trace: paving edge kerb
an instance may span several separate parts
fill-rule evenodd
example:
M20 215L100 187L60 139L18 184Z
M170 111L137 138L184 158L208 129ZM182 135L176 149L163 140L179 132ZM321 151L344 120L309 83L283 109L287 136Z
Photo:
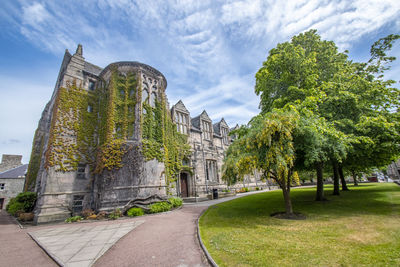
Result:
M207 259L211 266L215 267L219 267L218 266L209 253L204 244L201 238L199 226L199 221L201 217L209 208L213 206L213 205L207 208L208 209L203 210L197 219L197 236L201 247Z
M45 247L38 241L40 240L37 240L35 236L28 232L28 234L36 243L54 262L58 265L62 267L63 265L60 260L56 257L57 256L53 254L45 249Z

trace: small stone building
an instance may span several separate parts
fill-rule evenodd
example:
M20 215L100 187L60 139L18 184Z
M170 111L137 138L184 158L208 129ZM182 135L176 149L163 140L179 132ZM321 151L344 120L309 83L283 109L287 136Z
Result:
M23 156L19 155L2 155L2 161L0 164L0 209L5 209L10 199L17 196L19 193L23 192L26 172L29 164L22 164L21 160Z
M398 161L393 161L387 168L387 173L389 177L393 180L400 180L400 159L396 160Z
M126 207L136 200L147 201L158 200L171 196L180 196L184 198L204 197L214 189L220 189L228 187L221 179L222 166L225 152L231 142L229 135L230 128L223 118L214 124L205 110L198 116L192 117L181 100L170 109L166 93L167 81L161 72L145 64L132 61L116 62L102 68L87 62L83 56L83 48L80 44L72 56L66 49L52 97L44 110L34 137L31 158L27 176L26 189L38 192L38 198L35 210L35 223L63 220L73 214L88 208L99 211ZM254 178L248 177L248 181L256 182Z

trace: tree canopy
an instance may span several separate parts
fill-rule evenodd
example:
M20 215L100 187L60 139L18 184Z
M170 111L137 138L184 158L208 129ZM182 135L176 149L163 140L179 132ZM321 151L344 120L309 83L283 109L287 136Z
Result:
M396 59L388 54L394 41L400 38L400 35L390 35L375 42L371 48L371 59L365 63L354 62L348 58L347 51L340 53L334 42L323 40L314 29L293 37L290 41L279 44L269 51L267 59L256 74L255 93L260 96L260 114L252 119L247 126L242 126L236 133L240 136L229 148L224 167L224 179L241 180L243 176L255 169L264 173L264 177L274 178L284 191L290 192L291 177L298 170L308 170L315 169L317 173L317 200L324 200L322 175L324 166L331 166L334 174L334 193L339 194L339 175L342 179L342 188L346 188L343 176L343 169L362 171L386 165L400 155L400 129L399 116L400 92L396 87L392 87L394 80L384 80L383 73L390 68L389 63Z

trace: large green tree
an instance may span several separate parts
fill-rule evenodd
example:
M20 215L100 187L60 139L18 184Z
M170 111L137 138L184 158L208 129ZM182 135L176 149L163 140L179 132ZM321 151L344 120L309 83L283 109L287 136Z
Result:
M270 51L267 59L256 75L256 84L255 91L260 97L260 103L261 113L266 113L275 108L282 108L286 105L296 105L303 118L298 126L306 128L296 132L301 135L295 138L296 156L298 165L309 168L313 166L317 172L317 200L324 200L323 191L322 168L328 164L332 166L334 181L334 194L339 194L339 176L342 182L342 189L347 189L343 173L343 168L354 168L354 163L364 165L358 170L385 165L398 155L398 121L392 111L398 109L399 94L397 89L391 87L392 81L384 81L381 74L388 69L387 64L395 59L386 54L398 36L391 35L376 42L371 49L371 60L367 63L355 63L349 60L345 53L339 53L334 42L322 40L315 30L311 30L293 37L290 42L280 44Z

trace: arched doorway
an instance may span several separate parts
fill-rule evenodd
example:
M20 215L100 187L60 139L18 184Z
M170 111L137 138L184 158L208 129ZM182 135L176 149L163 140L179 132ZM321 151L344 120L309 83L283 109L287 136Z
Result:
M180 187L181 197L184 198L185 198L189 196L188 183L188 174L184 172L183 171L180 175Z

